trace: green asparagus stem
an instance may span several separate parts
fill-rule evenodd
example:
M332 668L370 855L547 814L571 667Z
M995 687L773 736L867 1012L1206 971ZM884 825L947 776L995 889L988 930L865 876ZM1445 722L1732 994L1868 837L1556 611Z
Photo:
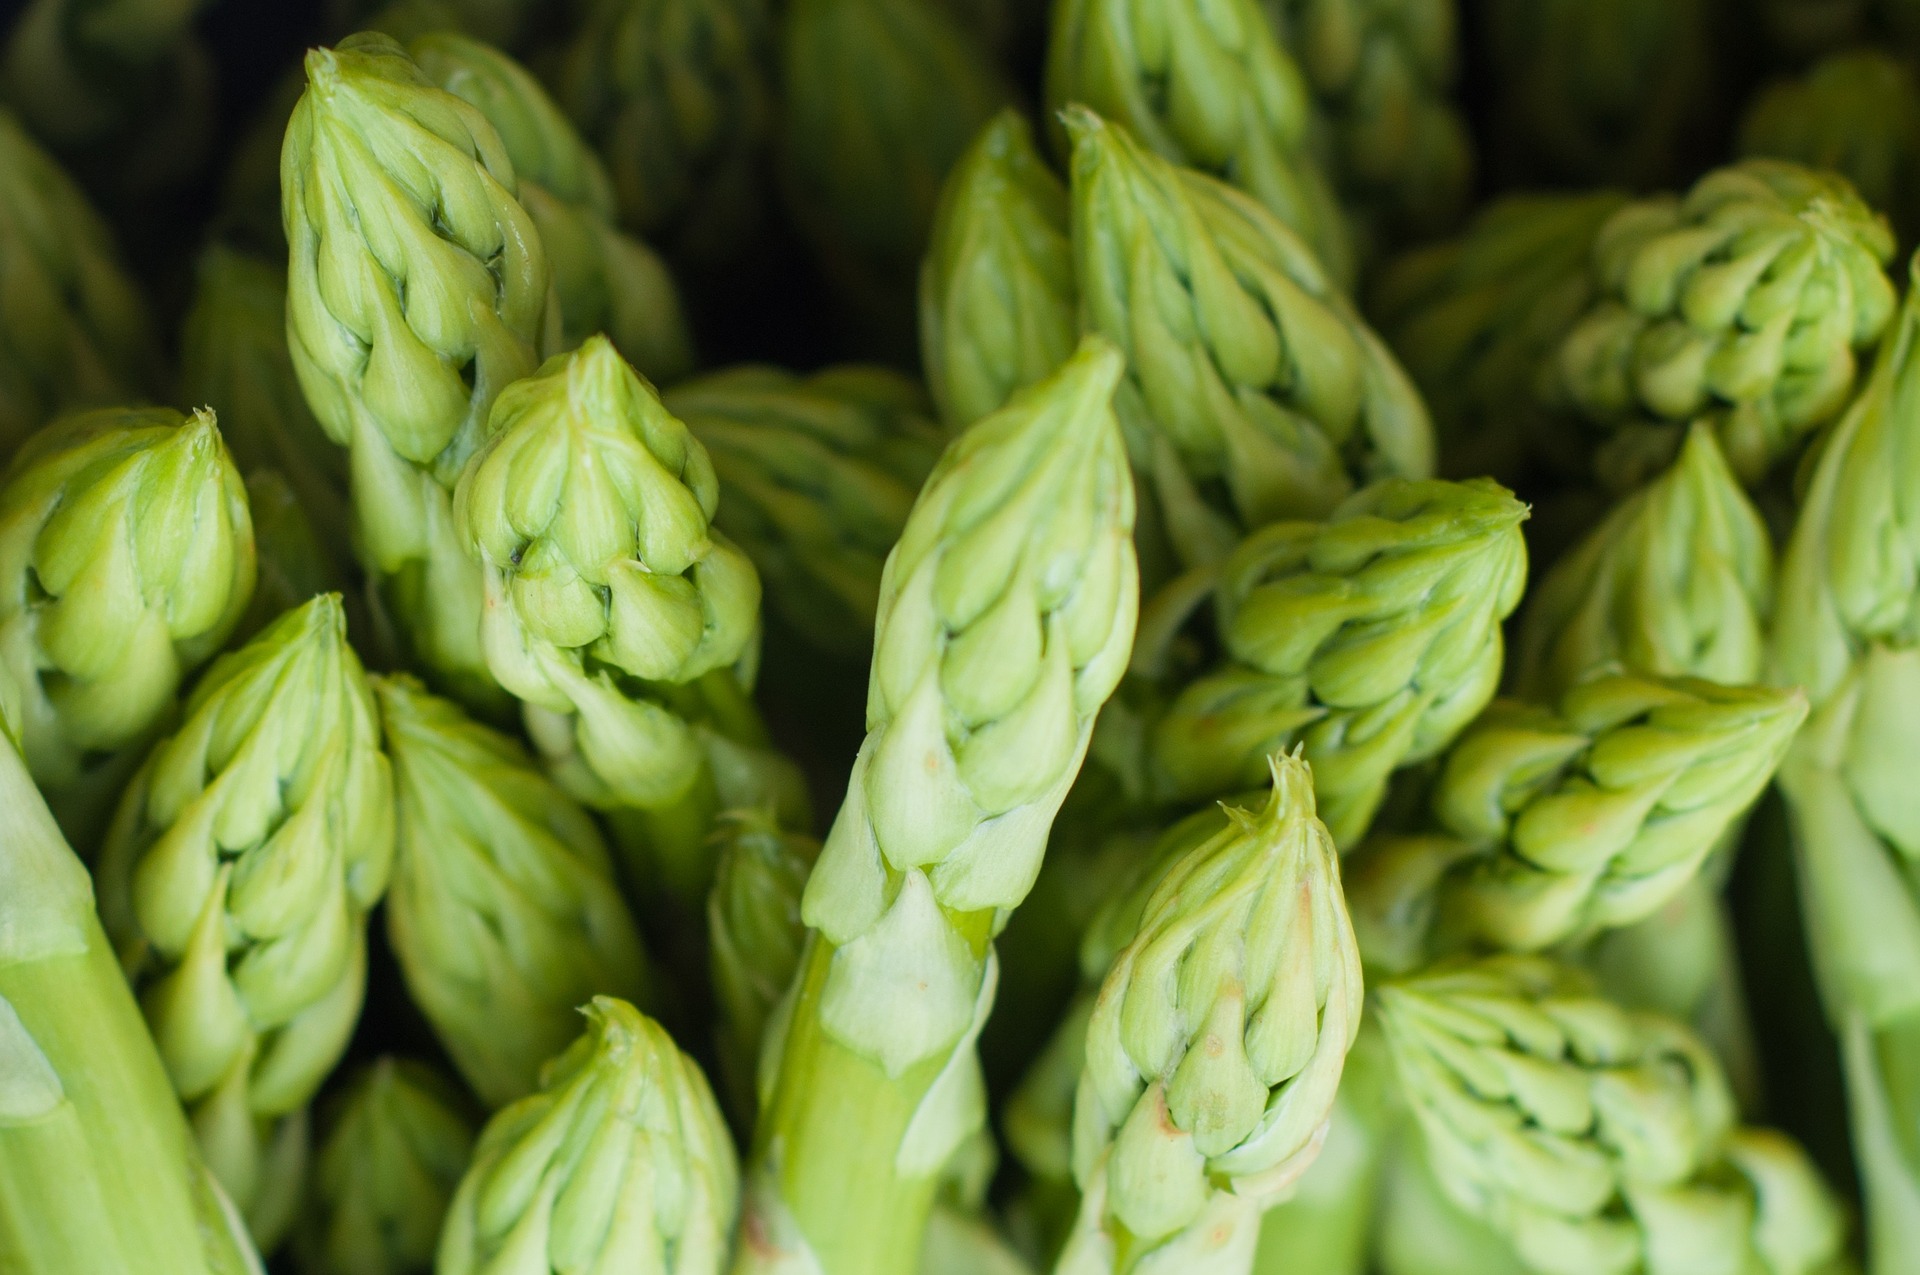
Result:
M323 543L343 567L350 562L347 457L329 441L304 399L287 344L286 271L262 259L215 243L200 254L196 291L181 334L180 400L213 408L218 415L222 433L240 469L251 476L265 466L278 471L323 535Z
M660 999L637 928L614 882L612 860L591 817L543 776L517 742L467 717L452 703L430 695L410 677L387 677L374 683L396 775L398 851L387 915L388 934L409 989L472 1091L491 1109L535 1091L540 1066L577 1033L576 1007L601 992L654 1005Z
M255 580L254 542L244 489L209 411L188 417L157 408L105 410L66 417L35 436L15 457L0 486L0 652L21 695L22 751L37 783L59 813L72 841L91 854L117 794L145 743L173 708L183 679L223 646L245 611Z
M315 1159L313 1186L295 1239L299 1269L306 1275L427 1275L431 1270L442 1221L472 1152L476 1132L460 1095L442 1076L418 1063L383 1057L357 1074L339 1098Z
M339 597L324 594L280 619L247 646L216 661L189 698L179 730L154 747L121 801L100 866L103 916L141 997L143 1010L213 1170L239 1205L263 1251L271 1251L290 1225L304 1163L305 1107L346 1049L365 993L365 918L385 891L394 845L392 779L371 694L347 639Z
M441 1238L436 1269L439 1275L468 1275L507 1270L543 1275L577 1271L648 1270L667 1275L714 1275L723 1269L737 1211L738 1173L734 1150L706 1079L659 1026L619 999L599 995L584 1010L588 1031L544 1068L542 1089L496 1114L481 1135L471 1166L459 1184Z
M1493 166L1511 181L1564 185L1616 184L1641 189L1672 183L1697 170L1726 94L1717 19L1723 8L1713 0L1491 0L1480 21L1493 95Z
M1603 224L1628 200L1621 192L1507 195L1484 206L1457 238L1408 253L1386 265L1372 290L1371 313L1432 409L1443 473L1456 478L1488 473L1510 484L1533 454L1563 451L1535 399L1540 370L1572 325L1591 306L1596 288L1589 266L1593 242Z
M1228 657L1186 686L1153 722L1147 736L1149 786L1164 798L1196 802L1256 786L1271 753L1299 742L1313 767L1321 815L1340 846L1350 849L1370 825L1394 769L1439 755L1488 702L1498 684L1504 655L1500 623L1519 601L1527 560L1520 526L1528 511L1504 489L1483 478L1462 483L1392 479L1365 488L1340 506L1327 523L1277 522L1247 538L1222 566L1216 599L1217 627Z
M702 911L713 868L705 837L721 807L770 805L791 816L805 808L798 772L770 749L748 695L758 626L759 580L746 555L710 527L719 489L705 450L603 338L594 338L501 394L489 425L490 436L461 480L453 510L459 538L481 563L487 600L481 632L489 665L502 684L524 701L528 730L562 788L592 807L633 812L640 836L623 838L636 881L654 882L687 914Z
M1594 304L1565 337L1548 366L1544 391L1551 403L1600 431L1606 441L1597 463L1601 477L1617 486L1630 486L1679 442L1680 427L1703 416L1712 422L1734 471L1751 485L1810 432L1839 415L1854 391L1859 353L1876 342L1892 317L1896 295L1883 267L1894 251L1893 233L1841 177L1774 160L1750 160L1707 174L1683 198L1657 197L1635 202L1612 216L1595 239L1592 265L1601 291Z
M606 161L623 225L664 249L677 265L710 266L733 257L761 232L766 196L761 173L773 118L771 84L771 24L765 0L591 0L576 31L559 57L553 81L555 96Z
M519 181L518 195L546 248L561 309L563 341L569 349L602 331L640 372L658 381L684 376L694 365L693 344L675 285L663 262L645 243L616 229L613 188L602 163L531 74L503 53L467 36L441 30L412 40L408 48L430 80L474 106L496 129Z
M1359 228L1363 252L1448 231L1462 215L1471 191L1474 163L1472 143L1454 98L1459 63L1456 0L1260 0L1263 8L1296 60L1328 125L1331 170L1349 215Z
M740 546L759 572L772 610L794 630L823 651L864 658L870 648L884 558L899 537L916 494L939 456L944 436L928 418L924 393L907 378L877 367L844 365L805 378L751 364L683 382L663 397L669 413L683 420L711 458L721 493L713 524Z
M717 1029L720 1069L727 1106L738 1127L750 1132L758 1103L762 1045L768 1024L800 965L806 927L801 915L801 896L821 846L814 838L782 829L766 811L734 811L723 815L713 834L719 847L714 883L707 902L711 981L719 1008Z
M1341 895L1338 855L1326 828L1315 819L1311 773L1297 757L1274 758L1272 795L1262 812L1228 809L1229 827L1183 857L1151 892L1135 933L1106 975L1088 1021L1084 1068L1074 1102L1073 1166L1082 1194L1080 1217L1055 1272L1248 1271L1251 1266L1262 1209L1282 1197L1320 1152L1346 1056L1358 1030L1362 1001L1360 960Z
M535 370L540 348L557 340L558 314L550 305L550 268L534 222L515 196L515 174L498 134L480 111L432 84L397 44L383 35L363 34L307 55L308 84L289 125L280 173L290 254L287 320L289 346L307 401L333 441L348 449L356 546L397 628L436 683L475 707L498 713L507 705L481 650L482 576L453 531L449 492L482 439L493 400L507 384Z
M1068 200L1064 186L1040 157L1026 118L1010 107L991 119L947 175L919 279L921 352L930 390L944 423L956 430L1000 407L1013 392L1044 377L1071 354L1077 322Z
M1622 501L1588 537L1555 565L1529 599L1521 620L1512 684L1515 695L1537 702L1551 702L1595 671L1611 666L1655 676L1691 676L1734 685L1758 681L1764 661L1764 635L1773 605L1773 550L1767 527L1742 490L1708 428L1694 426L1674 463L1660 476Z
M11 741L0 735L0 940L0 1057L4 1057L4 1101L0 1101L0 1266L13 1275L260 1275L261 1268L241 1221L206 1169L94 909L93 888L85 869L66 845Z
M1914 173L1920 162L1920 83L1905 62L1879 49L1860 49L1831 54L1800 78L1777 81L1748 106L1740 126L1739 151L1743 156L1766 156L1839 172L1850 181L1868 205L1887 214L1904 242L1911 243L1920 230L1920 180Z
M1246 192L1309 246L1338 288L1351 285L1355 267L1351 234L1329 181L1309 146L1316 115L1306 79L1254 0L1228 0L1214 5L1182 0L1140 7L1121 0L1057 0L1054 6L1045 77L1047 104L1056 113L1076 103L1108 118L1169 163L1202 170Z
M1171 543L1186 564L1216 560L1237 534L1284 517L1325 517L1357 483L1378 476L1423 477L1433 468L1430 422L1411 382L1340 294L1301 239L1250 198L1197 172L1179 169L1084 108L1065 114L1072 139L1073 238L1084 325L1113 339L1129 356L1129 380L1117 403L1143 490L1153 496Z
M158 357L144 300L121 264L109 230L65 172L31 140L14 114L0 108L0 276L6 279L7 303L0 311L0 467L24 438L61 410L144 399L158 379Z
M1438 928L1507 950L1533 950L1645 918L1673 898L1699 871L1709 853L1769 782L1807 711L1805 696L1797 692L1618 674L1583 682L1559 698L1557 711L1505 700L1491 707L1450 751L1433 797L1433 811L1443 829L1483 851L1457 865L1442 890Z
M928 243L944 178L982 126L1014 96L976 36L935 0L793 0L781 21L780 53L784 93L779 136L779 160L787 206L855 320L881 340L895 342L912 328L916 279Z
M1787 800L1809 945L1825 1008L1844 1044L1854 1145L1866 1205L1869 1269L1876 1275L1893 1275L1920 1261L1920 1156L1903 1109L1920 1057L1920 910L1910 866L1919 840L1909 765L1920 746L1913 733L1920 709L1920 660L1914 603L1920 563L1904 530L1913 516L1911 455L1920 436L1914 425L1920 298L1911 290L1867 386L1823 444L1783 561L1771 663L1774 680L1805 687L1814 708L1781 772L1781 789Z
M1376 989L1378 1012L1402 1084L1421 1128L1434 1177L1453 1204L1502 1233L1529 1272L1619 1273L1665 1270L1720 1270L1806 1275L1834 1269L1845 1232L1838 1205L1799 1146L1769 1130L1736 1128L1733 1101L1713 1056L1681 1026L1657 1016L1631 1013L1599 998L1581 974L1540 957L1497 957L1463 965L1446 965Z
M737 1272L771 1271L809 1260L827 1275L898 1273L916 1260L941 1167L982 1123L983 1096L972 1043L992 1003L997 972L990 936L1032 885L1050 824L1083 758L1095 715L1124 670L1137 610L1137 580L1131 544L1132 491L1111 397L1123 369L1118 351L1091 337L1062 369L972 426L949 447L918 501L883 578L868 715L870 730L802 904L811 932L789 1009L767 1046L778 1067L756 1131L753 1179Z

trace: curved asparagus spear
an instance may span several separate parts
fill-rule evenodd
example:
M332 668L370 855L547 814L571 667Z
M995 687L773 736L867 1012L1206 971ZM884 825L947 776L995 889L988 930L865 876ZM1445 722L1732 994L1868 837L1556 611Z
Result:
M240 1219L203 1163L163 1066L94 909L93 888L85 868L67 847L10 739L0 739L0 918L0 1047L6 1060L6 1101L0 1109L0 1253L16 1275L68 1275L75 1271L161 1275L262 1275L260 1264Z
M471 1089L491 1109L533 1092L541 1064L564 1047L577 1030L576 1007L600 993L651 1003L658 995L638 931L615 885L611 858L592 819L540 773L517 742L467 717L453 703L431 696L410 677L388 677L374 682L396 778L398 853L386 916L390 940L410 990Z
M493 400L507 384L535 370L541 348L558 338L549 265L533 220L516 198L515 173L499 135L479 110L432 84L398 45L383 35L365 33L307 55L308 84L288 127L280 174L290 255L287 322L290 351L309 405L331 438L349 451L356 546L398 629L435 681L475 707L501 712L506 700L487 669L480 642L482 576L453 532L449 492L481 442Z
M172 710L183 679L222 647L245 611L256 580L252 529L244 489L209 411L186 418L168 409L108 409L67 417L44 430L17 453L0 486L0 651L21 697L22 753L76 843L90 853L139 749Z
M338 1100L316 1155L312 1189L295 1239L299 1268L306 1275L424 1275L431 1270L442 1222L454 1190L470 1159L476 1130L457 1091L437 1073L420 1064L384 1056L358 1073Z
M947 175L919 279L920 342L929 388L945 423L956 430L1001 406L1014 391L1044 377L1071 354L1077 320L1068 198L1064 186L1041 159L1025 117L1008 107L987 123Z
M868 710L869 728L842 807L803 896L810 934L788 1022L768 1046L779 1062L755 1135L754 1183L737 1271L773 1270L808 1256L830 1275L900 1271L915 1260L942 1165L981 1123L983 1098L971 1044L992 1002L996 973L990 935L1031 886L1051 822L1080 765L1097 711L1124 671L1137 607L1130 480L1110 399L1123 367L1117 350L1091 337L1062 369L971 427L950 446L919 499L884 576Z
M142 400L158 379L158 354L143 298L119 259L110 231L68 175L31 139L12 112L0 108L0 273L7 279L8 303L0 313L0 463L34 430L62 410Z
M544 1068L542 1089L497 1113L485 1128L449 1209L435 1268L439 1275L472 1275L511 1268L537 1275L584 1270L645 1269L668 1275L717 1275L723 1268L737 1210L738 1172L733 1148L711 1091L695 1063L679 1051L663 1029L623 1001L599 995L584 1009L587 1031Z
M359 1015L366 976L365 919L385 891L394 845L392 779L371 694L347 640L340 599L326 594L286 615L246 646L216 662L188 701L179 730L154 748L121 801L101 864L102 910L133 979L160 1050L213 1169L244 1212L264 1251L285 1234L304 1164L304 1109L344 1051Z

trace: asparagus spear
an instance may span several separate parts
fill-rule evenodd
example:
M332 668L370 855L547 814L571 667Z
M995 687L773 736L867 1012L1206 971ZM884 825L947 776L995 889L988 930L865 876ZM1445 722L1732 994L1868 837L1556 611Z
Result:
M0 1057L5 1057L5 1101L0 1103L0 1267L18 1275L134 1275L260 1275L262 1268L240 1219L202 1162L167 1076L94 910L93 888L85 869L66 845L11 740L0 735L0 934Z
M940 1170L983 1120L973 1041L991 1005L997 973L990 935L1031 886L1054 814L1078 770L1096 713L1124 669L1138 598L1131 542L1131 487L1110 399L1123 367L1117 350L1091 337L1062 369L968 429L950 447L923 491L884 576L868 712L869 728L842 807L802 899L810 932L789 1015L769 1047L778 1064L756 1131L752 1184L737 1271L762 1271L809 1259L830 1275L901 1271L917 1258Z

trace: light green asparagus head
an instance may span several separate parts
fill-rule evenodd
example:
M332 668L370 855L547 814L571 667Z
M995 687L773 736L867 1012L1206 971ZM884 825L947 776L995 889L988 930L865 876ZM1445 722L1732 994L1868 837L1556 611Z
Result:
M1774 160L1750 160L1707 174L1683 198L1654 197L1620 209L1602 228L1594 244L1592 266L1601 294L1553 354L1543 393L1610 437L1597 463L1611 481L1635 478L1636 434L1708 418L1736 472L1751 483L1811 431L1840 413L1853 393L1860 352L1877 340L1894 312L1895 291L1883 267L1895 251L1892 232L1841 177Z
M1308 141L1317 123L1310 90L1293 56L1284 48L1255 0L1229 0L1215 5L1186 0L1143 6L1119 0L1058 0L1054 7L1045 75L1047 106L1056 113L1076 104L1106 117L1171 164L1192 167L1233 184L1265 208L1310 247L1339 286L1349 285L1354 271L1352 235ZM1069 116L1068 134L1085 132Z
M1376 990L1378 1013L1404 1090L1421 1129L1435 1177L1452 1202L1506 1236L1528 1271L1631 1275L1642 1271L1726 1269L1781 1275L1814 1275L1838 1256L1844 1236L1838 1207L1801 1149L1776 1133L1734 1129L1735 1105L1718 1065L1704 1045L1676 1022L1626 1011L1600 998L1583 975L1540 957L1497 957L1466 964L1445 964Z
M1772 638L1771 680L1804 687L1816 706L1830 697L1861 651L1877 640L1905 646L1920 638L1920 560L1910 528L1920 523L1920 483L1913 481L1920 455L1920 346L1920 290L1911 288L1865 387L1821 446L1781 567L1779 594L1793 603L1781 608Z
M110 231L66 173L30 137L13 114L0 107L0 275L6 278L7 302L0 314L0 457L60 410L143 399L157 383L158 357L144 300L119 261Z
M945 438L929 417L924 392L909 379L878 367L846 365L803 378L773 368L748 365L683 382L664 395L668 411L683 420L710 457L722 492L714 523L746 552L764 581L768 602L788 625L823 650L864 656L870 648L884 560L899 536L921 485L937 459Z
M1721 836L1767 785L1807 711L1805 694L1791 690L1615 674L1585 682L1560 697L1557 712L1509 700L1494 705L1452 748L1434 795L1434 812L1444 829L1491 852L1462 866L1442 897L1442 925L1504 950L1536 950L1596 929L1620 926L1651 915L1694 876Z
M365 917L385 892L394 846L392 779L371 694L346 636L340 597L324 594L285 616L244 647L216 661L187 702L179 729L153 749L120 803L100 870L103 917L132 973L154 1038L215 1171L251 1220L275 1190L266 1122L301 1111L339 1059L358 1018L365 984Z
M348 466L346 455L327 438L304 399L287 345L286 270L262 258L215 243L203 251L198 262L196 291L181 332L180 400L211 407L218 415L222 434L242 471L251 474L263 467L277 468L326 531L327 543L346 555Z
M1474 164L1472 144L1454 98L1459 60L1456 0L1263 0L1262 5L1300 68L1327 123L1332 171L1345 203L1372 246L1444 232L1458 220L1470 196Z
M1538 184L1571 185L1619 184L1631 188L1659 187L1682 178L1699 156L1726 93L1715 0L1613 0L1600 5L1583 0L1493 0L1480 23L1490 79L1495 83L1496 154L1508 172Z
M1920 160L1920 84L1907 64L1881 48L1863 48L1830 54L1799 79L1783 79L1768 87L1747 109L1739 130L1739 152L1744 156L1766 156L1838 172L1847 178L1869 206L1885 212L1909 242L1920 227L1920 185L1912 175Z
M0 657L10 666L23 698L23 751L37 782L51 794L73 786L107 754L137 743L158 725L172 706L184 677L222 647L244 612L255 583L254 543L244 488L209 411L185 418L169 409L104 409L65 418L38 434L17 453L0 484Z
M1349 848L1370 824L1394 768L1437 755L1493 696L1504 660L1500 623L1517 605L1525 581L1526 551L1520 528L1528 510L1505 489L1484 478L1461 483L1389 479L1357 492L1324 523L1277 522L1249 536L1222 566L1215 608L1227 660L1183 689L1154 727L1150 748L1158 784L1168 797L1190 801L1226 795L1259 784L1270 753L1301 743L1312 766L1322 816L1339 844Z
M592 818L549 780L516 741L469 718L453 703L431 696L410 677L387 677L374 683L395 769L399 849L387 912L388 933L411 992L469 1086L490 1107L498 1107L534 1091L541 1064L565 1046L577 1031L576 1007L598 992L652 1004L656 991L638 931L614 881L611 857Z
M1417 392L1382 344L1354 313L1302 239L1250 198L1196 171L1179 169L1092 112L1076 107L1066 113L1072 136L1073 237L1084 325L1108 336L1129 356L1129 382L1120 404L1136 466L1152 483L1174 524L1181 506L1166 486L1195 484L1220 512L1248 530L1285 517L1324 517L1360 482L1384 474L1423 478L1433 466L1430 424ZM1205 556L1200 547L1181 547L1188 560Z
M725 814L714 830L716 870L707 902L710 973L719 1011L717 1035L728 1106L742 1127L750 1127L757 1098L757 1073L766 1026L799 967L805 932L799 902L820 846L812 837L784 830L768 812L742 810Z
M940 4L916 0L794 0L782 20L780 57L786 97L781 112L779 155L787 201L797 223L812 243L830 280L868 322L912 323L914 287L945 177L983 125L1012 98L1012 91L975 34Z
M1027 119L1010 107L991 119L948 173L934 221L931 242L921 266L919 293L921 350L930 388L944 423L957 429L1000 407L1014 390L1040 379L1070 356L1077 322L1068 200L1065 188L1039 155Z
M1105 1200L1101 1226L1123 1258L1114 1270L1145 1269L1156 1247L1180 1243L1218 1190L1268 1204L1285 1192L1318 1154L1345 1059L1359 1026L1362 998L1360 962L1340 889L1338 855L1325 827L1315 818L1311 771L1295 756L1274 757L1272 794L1261 812L1229 809L1229 826L1179 859L1148 897L1137 931L1106 975L1088 1022L1085 1062L1074 1107L1074 1170L1086 1201Z
M1628 200L1623 192L1601 191L1588 194L1510 194L1485 205L1457 238L1409 252L1387 264L1372 289L1371 312L1432 409L1443 465L1450 477L1490 472L1504 481L1520 471L1529 454L1554 442L1537 418L1536 387L1551 352L1592 301L1595 287L1589 267L1593 241L1603 224Z
M604 338L595 338L572 354L557 357L502 395L490 423L491 436L461 482L454 509L458 533L484 567L488 594L482 632L491 671L514 695L552 712L575 715L575 744L593 776L582 787L594 800L652 805L691 782L698 751L689 747L688 726L659 705L623 694L617 678L677 685L741 660L757 632L760 586L750 560L711 528L719 487L706 451Z
M384 1057L361 1071L348 1085L321 1140L314 1167L313 1185L295 1243L302 1275L424 1275L431 1271L442 1220L472 1152L476 1131L456 1090L435 1071L414 1062Z
M1111 398L1122 371L1121 355L1102 339L1089 337L1066 365L963 433L950 445L916 504L883 576L867 714L869 727L846 797L806 890L802 915L836 949L820 1012L827 1033L893 1074L952 1048L973 1021L977 998L992 991L979 947L981 917L1017 906L1033 883L1052 819L1078 771L1096 714L1126 667L1137 609L1137 569L1131 543L1133 492Z
M549 259L562 314L563 342L570 349L602 330L643 373L662 380L682 375L693 366L691 340L673 281L651 248L614 228L615 196L603 164L528 70L497 49L464 35L440 30L411 40L408 48L430 80L474 106L495 127L519 181L519 199L534 222Z
M771 20L764 0L591 0L551 76L556 98L607 162L623 225L663 247L676 261L712 265L736 253L760 228L765 194L760 173L773 116L771 92Z
M1621 502L1579 546L1560 560L1530 597L1519 631L1513 693L1534 701L1551 701L1597 669L1610 665L1659 676L1690 676L1733 685L1761 680L1765 633L1773 602L1773 550L1769 531L1725 461L1710 428L1692 427L1678 457L1662 475Z
M734 1149L707 1081L658 1024L612 996L596 996L585 1009L587 1032L547 1065L540 1090L498 1113L483 1131L471 1165L456 1192L439 1245L438 1275L469 1275L510 1269L530 1275L595 1270L652 1270L667 1275L712 1275L726 1263L738 1204L738 1171Z

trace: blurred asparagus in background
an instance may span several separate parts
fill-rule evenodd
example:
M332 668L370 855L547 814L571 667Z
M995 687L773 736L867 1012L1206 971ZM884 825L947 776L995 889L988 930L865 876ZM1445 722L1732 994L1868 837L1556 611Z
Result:
M339 594L342 584L338 562L324 547L310 517L285 478L276 469L258 469L247 477L246 490L254 534L257 580L252 599L233 636L235 645L249 640L284 614L320 594ZM350 617L355 609L343 598L342 607Z

